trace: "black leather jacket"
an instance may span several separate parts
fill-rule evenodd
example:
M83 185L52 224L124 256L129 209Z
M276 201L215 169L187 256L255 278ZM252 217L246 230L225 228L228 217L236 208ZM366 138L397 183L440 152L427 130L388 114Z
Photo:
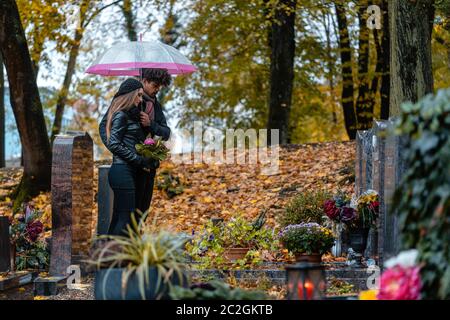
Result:
M140 108L134 107L127 111L120 111L115 113L112 118L109 141L108 142L106 132L107 112L101 122L99 127L100 135L104 144L113 154L113 164L130 164L137 167L144 168L156 168L160 165L158 161L143 157L136 152L135 145L144 141L146 137L146 135L140 124L139 117Z

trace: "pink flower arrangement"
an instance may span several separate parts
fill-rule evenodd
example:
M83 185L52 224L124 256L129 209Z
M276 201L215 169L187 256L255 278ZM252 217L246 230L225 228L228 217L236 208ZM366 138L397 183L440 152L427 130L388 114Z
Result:
M154 145L155 143L155 141L151 138L147 138L144 142L145 145Z
M404 267L400 265L397 265L389 269L388 269L382 274L380 282L380 290L377 297L380 300L416 300L420 299L421 282L420 277L420 268L416 266L412 267Z

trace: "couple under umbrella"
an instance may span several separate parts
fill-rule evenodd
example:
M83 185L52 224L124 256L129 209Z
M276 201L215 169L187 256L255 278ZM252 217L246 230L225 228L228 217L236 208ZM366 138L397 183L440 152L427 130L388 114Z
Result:
M137 210L144 212L148 210L150 206L156 171L160 164L158 160L143 157L136 152L135 145L143 142L147 136L158 136L167 141L171 132L157 97L159 90L170 85L172 81L171 74L182 74L194 72L196 68L180 53L174 48L157 41L151 42L144 42L140 41L116 45L103 54L86 72L104 75L121 75L138 76L128 78L121 84L99 126L99 130L102 141L113 155L113 162L108 175L109 183L114 193L114 199L113 212L108 234L113 235L125 235L127 225L131 223L131 215Z

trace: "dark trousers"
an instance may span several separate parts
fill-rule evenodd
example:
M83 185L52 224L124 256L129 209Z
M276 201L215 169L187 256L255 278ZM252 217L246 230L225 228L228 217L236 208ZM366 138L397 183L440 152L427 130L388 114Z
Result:
M131 216L138 209L142 212L148 210L151 200L155 174L157 170L153 170L149 173L142 170L126 164L113 164L110 168L108 177L109 183L114 193L113 213L109 229L107 234L114 235L126 235L127 225L131 223Z

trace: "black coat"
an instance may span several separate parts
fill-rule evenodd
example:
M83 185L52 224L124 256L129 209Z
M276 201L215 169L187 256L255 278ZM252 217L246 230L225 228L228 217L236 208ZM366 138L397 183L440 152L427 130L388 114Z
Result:
M136 152L135 145L144 141L146 137L146 133L145 132L140 124L139 112L140 112L139 108L134 107L127 111L120 111L114 114L112 118L110 136L108 142L106 133L107 113L105 114L99 127L100 135L104 144L113 155L113 163L118 164L129 164L137 167L152 168L156 168L158 165L157 161L143 157Z

